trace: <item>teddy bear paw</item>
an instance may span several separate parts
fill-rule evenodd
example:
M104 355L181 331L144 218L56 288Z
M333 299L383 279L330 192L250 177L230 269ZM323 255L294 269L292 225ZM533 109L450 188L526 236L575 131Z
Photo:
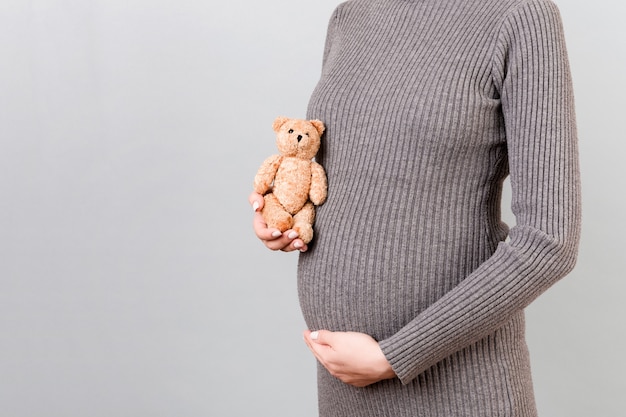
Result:
M262 210L262 214L266 221L268 228L276 228L282 232L283 232L291 228L294 222L293 217L288 213L282 210L275 210L270 204Z
M313 230L312 225L304 223L302 223L294 225L293 230L297 232L300 239L306 244L310 243L313 237Z

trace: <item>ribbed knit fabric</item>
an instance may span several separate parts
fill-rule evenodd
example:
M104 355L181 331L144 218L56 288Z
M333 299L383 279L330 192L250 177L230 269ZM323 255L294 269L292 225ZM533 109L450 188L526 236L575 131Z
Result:
M316 237L308 252L300 256L298 271L299 295L305 319L310 329L364 332L376 338L398 377L361 388L345 385L320 367L318 374L320 416L365 417L536 416L524 330L523 308L574 267L579 237L579 183L575 120L570 77L559 12L550 0L351 0L338 6L330 21L321 79L312 96L307 116L325 121L327 129L318 159L325 167L329 184L328 201L317 210ZM500 218L502 182L510 174L513 193L512 208L517 221L510 231Z

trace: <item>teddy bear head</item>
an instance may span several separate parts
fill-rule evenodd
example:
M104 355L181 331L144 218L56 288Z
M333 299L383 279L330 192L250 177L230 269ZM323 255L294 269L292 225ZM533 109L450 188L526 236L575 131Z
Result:
M277 117L273 124L273 128L277 135L276 141L278 150L282 155L306 159L312 159L318 151L321 143L321 136L325 129L323 122L316 120L307 120L293 119L285 117Z

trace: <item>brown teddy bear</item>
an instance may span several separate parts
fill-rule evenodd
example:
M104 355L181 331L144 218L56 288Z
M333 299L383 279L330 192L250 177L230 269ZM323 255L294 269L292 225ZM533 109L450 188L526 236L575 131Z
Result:
M327 196L327 180L325 172L321 165L312 160L318 151L321 143L321 136L325 129L323 122L316 120L303 120L279 117L273 122L273 129L277 134L276 144L280 154L271 156L264 161L255 176L254 189L257 193L264 195L264 206L261 213L269 228L276 228L283 232L289 229L295 230L306 245L313 239L313 224L315 216L315 205L323 204Z

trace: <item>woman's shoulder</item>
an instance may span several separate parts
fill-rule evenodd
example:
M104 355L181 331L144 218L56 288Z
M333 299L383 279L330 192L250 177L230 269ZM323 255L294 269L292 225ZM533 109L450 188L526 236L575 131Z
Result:
M550 9L555 10L559 8L553 0L485 0L473 0L483 4L487 3L491 3L498 6L503 7L504 11L504 15L514 12L521 9L528 8L538 7L542 9Z
M342 12L361 9L371 6L375 2L371 0L344 0L343 2L339 3L335 10L338 12Z
M376 1L374 0L345 0L338 4L333 12L331 17L331 21L342 21L358 15L370 9L375 5Z

